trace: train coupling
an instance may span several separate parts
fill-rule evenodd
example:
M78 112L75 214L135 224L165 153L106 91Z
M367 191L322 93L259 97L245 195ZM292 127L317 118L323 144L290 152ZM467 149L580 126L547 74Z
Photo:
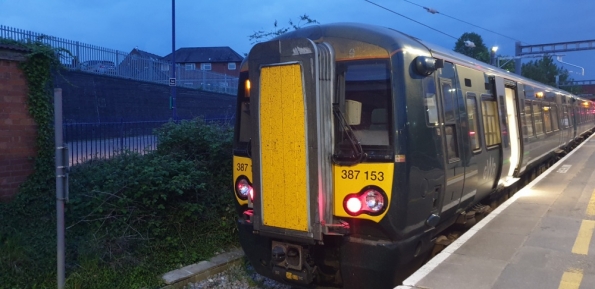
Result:
M271 261L272 267L272 272L279 277L291 282L303 284L310 284L314 279L316 271L316 266L311 267L306 260L308 250L299 245L292 244L274 241L272 241Z

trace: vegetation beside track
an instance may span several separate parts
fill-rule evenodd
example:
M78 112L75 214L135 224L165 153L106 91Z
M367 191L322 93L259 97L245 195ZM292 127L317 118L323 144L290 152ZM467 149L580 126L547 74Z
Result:
M237 244L234 220L231 168L232 127L225 125L209 125L200 120L167 123L158 130L159 149L142 155L132 152L124 152L112 159L91 161L72 168L70 176L70 202L66 204L66 274L66 288L157 288L162 285L159 276L167 271L205 259L226 248ZM1 288L56 288L56 226L55 195L52 182L27 182L13 203L0 204L0 272Z

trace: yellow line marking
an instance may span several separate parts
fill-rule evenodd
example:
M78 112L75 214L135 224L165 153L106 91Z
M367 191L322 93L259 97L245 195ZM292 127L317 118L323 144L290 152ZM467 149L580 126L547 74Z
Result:
M595 216L595 189L594 191L589 202L586 213L588 217L589 216Z
M577 289L580 287L583 276L583 273L581 269L570 269L567 271L563 273L558 289Z
M589 220L583 220L579 230L578 235L575 241L574 245L572 249L572 253L586 255L588 255L589 246L595 227L595 221Z

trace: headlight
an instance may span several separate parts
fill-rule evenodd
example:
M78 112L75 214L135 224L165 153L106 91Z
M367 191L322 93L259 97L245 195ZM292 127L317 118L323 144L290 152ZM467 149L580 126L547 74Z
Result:
M381 193L377 191L372 189L373 190L369 190L364 193L366 198L366 204L370 211L375 212L377 212L383 209L385 201L384 202L384 197Z
M383 213L386 209L386 195L383 190L378 187L374 186L369 186L362 189L359 193L351 194L346 196L343 203L345 211L350 215L355 216L359 215L363 213L371 215L379 215Z
M241 176L236 181L235 189L237 197L243 200L247 200L248 198L249 197L250 197L252 201L253 197L253 189L250 183L245 177Z

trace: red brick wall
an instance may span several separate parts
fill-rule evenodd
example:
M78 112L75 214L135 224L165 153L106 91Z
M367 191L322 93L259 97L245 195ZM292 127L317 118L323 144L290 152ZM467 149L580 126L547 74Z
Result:
M227 76L239 77L239 71L240 63L236 63L236 69L234 70L229 70L228 67L228 63L212 63L212 68L211 72L214 72L229 75ZM197 69L199 69L200 65L201 64L197 64Z
M233 77L239 77L240 69L241 62L235 62L236 64L236 69L234 70L229 70L228 67L228 62L223 62L225 63L211 63L211 70L207 71L208 72L216 73ZM195 63L195 69L200 71L201 67L201 63ZM186 63L182 64L182 69L181 73L183 74L184 72L184 68L183 66Z
M18 66L20 62L13 60L9 60L0 53L0 201L7 201L13 198L17 194L19 185L33 172L33 158L36 154L36 126L28 111L26 103L27 97L27 84L24 75Z

